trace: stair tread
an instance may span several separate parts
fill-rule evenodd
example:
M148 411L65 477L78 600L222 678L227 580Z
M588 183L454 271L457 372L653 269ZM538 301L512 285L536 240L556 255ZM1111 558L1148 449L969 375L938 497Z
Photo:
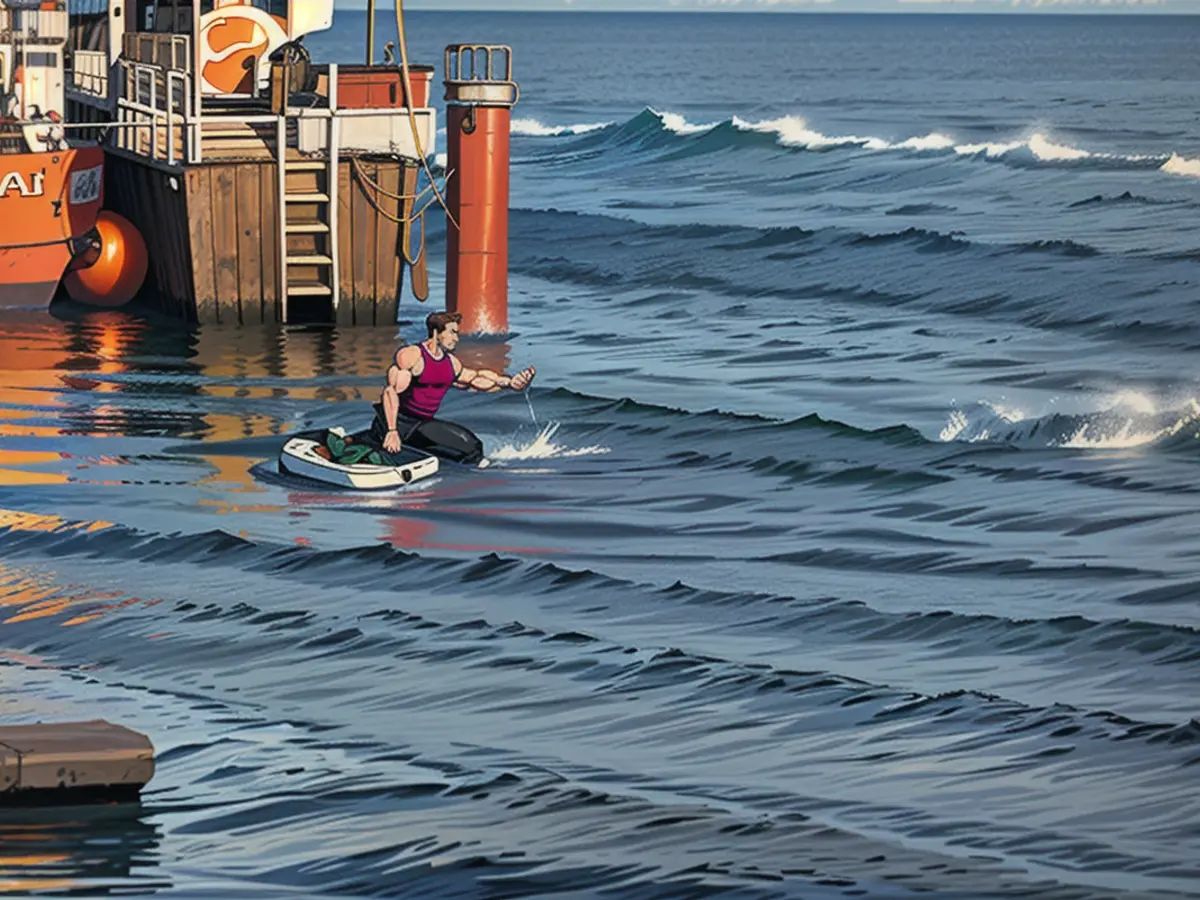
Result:
M323 222L297 222L299 223L287 222L286 227L287 233L324 233L330 230L329 225Z
M321 171L326 170L329 166L328 161L314 160L289 160L285 162L285 169L288 171Z
M290 202L328 202L330 198L327 193L289 193L285 194L285 199Z
M298 254L294 255L288 255L286 259L288 265L327 265L333 262L332 258L323 254Z
M305 296L314 296L332 294L331 288L327 285L316 283L288 283L288 295Z

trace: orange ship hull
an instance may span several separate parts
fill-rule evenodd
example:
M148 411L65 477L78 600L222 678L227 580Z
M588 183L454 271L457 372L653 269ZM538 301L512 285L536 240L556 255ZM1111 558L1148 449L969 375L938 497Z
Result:
M47 306L69 265L87 243L85 237L95 224L103 202L103 150L97 145L59 151L0 154L0 307Z

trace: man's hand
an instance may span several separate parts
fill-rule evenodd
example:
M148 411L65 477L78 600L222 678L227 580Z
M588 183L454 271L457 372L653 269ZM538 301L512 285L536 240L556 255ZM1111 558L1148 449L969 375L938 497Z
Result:
M533 379L535 375L535 368L530 366L513 376L510 382L510 386L513 390L520 391L524 389Z
M389 453L398 453L401 449L402 444L397 431L393 430L387 432L383 441L383 448Z

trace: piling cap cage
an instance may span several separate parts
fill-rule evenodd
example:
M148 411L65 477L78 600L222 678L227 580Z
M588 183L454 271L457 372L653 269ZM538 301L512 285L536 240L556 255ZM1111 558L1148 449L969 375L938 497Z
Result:
M448 105L467 106L513 107L519 99L519 86L512 79L512 51L508 45L456 44L445 47L445 100Z

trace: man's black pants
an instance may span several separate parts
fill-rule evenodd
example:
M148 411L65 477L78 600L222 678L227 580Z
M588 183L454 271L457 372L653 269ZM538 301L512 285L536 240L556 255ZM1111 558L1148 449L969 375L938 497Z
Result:
M471 431L455 423L437 419L420 419L397 412L396 429L403 443L445 459L474 466L484 458L483 442ZM371 437L381 445L388 429L382 403L375 403L375 416L371 428Z

